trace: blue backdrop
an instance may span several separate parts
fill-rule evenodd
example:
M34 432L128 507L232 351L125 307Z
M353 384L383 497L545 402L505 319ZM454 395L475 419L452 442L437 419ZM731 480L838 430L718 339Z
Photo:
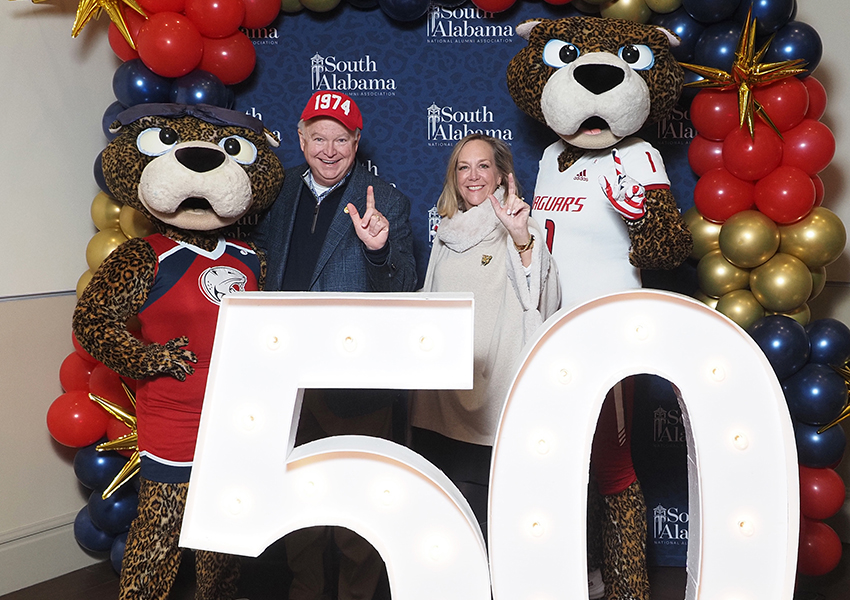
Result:
M293 15L283 14L269 27L248 32L257 50L257 67L249 80L237 88L236 109L261 117L268 128L279 133L282 143L277 153L286 168L303 162L295 128L300 114L312 92L323 89L344 91L356 100L365 118L359 157L376 175L400 188L412 201L411 221L420 283L425 273L436 216L433 208L442 187L446 164L454 143L470 132L481 131L502 139L512 146L520 185L531 195L542 150L556 138L547 128L528 117L514 105L507 90L505 75L508 62L526 43L513 32L517 24L529 18L557 18L579 14L575 9L526 0L520 0L510 11L490 15L468 3L455 8L432 6L425 17L409 24L392 21L379 9L362 11L345 2L326 15L307 11ZM687 531L687 491L686 452L678 405L668 383L647 377L643 380L633 436L637 467L644 485L648 508L649 557L652 564L684 567ZM696 179L687 162L687 146L694 134L684 104L665 122L645 128L640 134L662 152L679 206L684 210L693 205L692 192ZM692 265L685 265L672 273L645 273L645 285L689 293L696 289Z

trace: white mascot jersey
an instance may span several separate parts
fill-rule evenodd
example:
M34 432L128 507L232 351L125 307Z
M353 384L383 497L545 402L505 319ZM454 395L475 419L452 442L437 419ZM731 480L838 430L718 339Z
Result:
M612 186L616 188L617 174L611 148L586 153L564 172L558 170L558 157L565 149L564 142L558 141L547 147L540 162L532 209L533 217L545 227L546 242L557 264L562 285L562 307L571 307L601 295L641 287L640 272L628 260L630 244L627 226L607 198L598 181L600 175L607 177ZM637 138L626 138L616 147L625 174L642 184L646 190L669 187L669 182L661 156L653 146Z

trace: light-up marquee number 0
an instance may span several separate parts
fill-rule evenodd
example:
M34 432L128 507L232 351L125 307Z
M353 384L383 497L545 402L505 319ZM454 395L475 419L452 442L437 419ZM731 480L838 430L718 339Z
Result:
M292 450L298 388L433 388L469 386L457 371L471 368L471 304L456 295L402 295L248 294L229 296L222 309L181 541L185 546L254 556L288 532L311 525L339 525L352 529L372 543L387 563L392 596L404 600L488 599L508 599L549 600L587 597L585 546L586 483L592 434L605 391L622 378L635 373L654 373L677 384L689 428L690 530L687 598L791 600L793 593L799 512L795 445L781 390L766 359L747 334L723 316L691 299L661 292L637 291L604 297L552 318L525 354L501 419L491 475L488 555L472 514L456 488L432 465L407 449L380 439L345 436L320 440Z

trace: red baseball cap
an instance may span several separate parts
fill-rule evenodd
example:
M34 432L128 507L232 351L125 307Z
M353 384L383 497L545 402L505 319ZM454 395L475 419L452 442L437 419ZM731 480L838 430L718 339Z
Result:
M329 117L338 121L349 130L362 129L363 125L362 115L354 100L347 95L337 91L320 91L313 94L302 113L301 120L305 121L317 117Z

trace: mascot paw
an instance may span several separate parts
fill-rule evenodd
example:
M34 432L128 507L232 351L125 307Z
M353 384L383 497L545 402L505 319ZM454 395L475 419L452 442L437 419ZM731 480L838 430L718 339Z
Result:
M615 148L612 152L616 168L617 180L616 187L612 185L606 176L599 176L598 182L609 201L617 212L628 221L635 221L645 216L645 189L640 183L626 174Z
M193 363L197 363L197 358L193 351L183 349L190 342L186 336L170 340L163 345L154 344L149 347L150 358L154 362L156 374L167 374L181 381L185 381L187 375L194 373Z

